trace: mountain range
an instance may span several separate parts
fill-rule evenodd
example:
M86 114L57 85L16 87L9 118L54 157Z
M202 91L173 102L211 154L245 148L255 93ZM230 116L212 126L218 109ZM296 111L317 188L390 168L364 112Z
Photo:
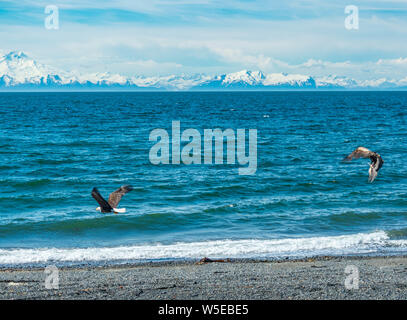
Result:
M407 89L407 77L401 80L391 80L387 79L367 80L362 81L340 76L313 77L308 75L277 73L265 74L260 71L243 70L238 72L212 76L201 74L191 76L181 75L175 75L152 77L133 76L127 77L118 74L102 73L83 74L61 70L39 63L21 51L12 51L0 57L0 90L6 91L13 90L33 90L37 89L50 90L132 90L136 91L157 90L167 90L171 91L180 90L299 90L333 90L384 89Z

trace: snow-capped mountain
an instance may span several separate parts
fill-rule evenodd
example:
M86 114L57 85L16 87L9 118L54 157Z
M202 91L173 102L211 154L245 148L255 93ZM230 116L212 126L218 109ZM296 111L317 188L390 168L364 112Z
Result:
M71 73L48 66L42 64L37 62L22 52L14 51L0 57L0 87L16 88L33 87L52 87L87 86L91 85L96 86L123 85L129 84L128 79L118 74L102 73L89 74L85 75Z
M315 88L315 82L311 77L299 75L274 74L266 75L259 71L251 71L245 70L235 73L225 74L218 76L210 76L199 74L192 76L183 75L179 76L173 75L157 77L144 77L136 76L128 78L118 74L103 73L83 74L70 73L62 70L57 70L51 67L46 66L35 61L22 52L11 52L0 58L0 86L7 89L32 87L65 88L123 88L145 90L186 90L191 89L195 90L216 89L247 89L299 88Z
M314 79L308 76L300 75L290 75L279 73L275 73L266 75L259 71L254 71L242 70L244 71L217 76L202 83L195 88L200 89L223 89L221 88L230 89L260 89L264 90L271 89L296 89L300 88L304 89L311 88L316 88Z
M10 52L0 58L0 85L10 86L8 87L17 86L23 84L42 84L47 83L50 81L59 81L60 79L57 71L34 61L22 52Z
M131 83L136 86L140 88L160 89L175 90L187 90L194 87L197 87L201 84L211 80L212 77L201 74L191 76L183 75L180 76L172 75L161 77L131 77Z
M325 77L317 78L316 80L316 84L319 89L388 89L403 88L406 84L404 83L404 79L398 81L396 80L383 78L370 80L363 80L359 81L351 78L330 75Z
M154 77L144 77L138 76L126 77L119 74L103 73L83 74L61 70L39 63L22 52L13 51L0 57L0 90L25 89L34 89L38 88L47 89L115 89L138 90L257 90L326 89L378 89L407 88L407 77L400 80L384 79L367 80L361 81L341 76L312 77L307 75L278 73L265 74L260 71L243 70L238 72L212 76L201 74L191 76L183 75L173 75Z
M356 80L349 78L341 76L337 76L329 75L330 76L321 77L316 79L316 84L318 88L327 89L335 89L346 88L351 89L356 88L358 87L358 83Z
M267 75L267 76L264 82L263 82L265 86L271 86L299 88L316 88L316 82L312 77L304 75L296 74L291 74L291 75L283 73L275 73Z

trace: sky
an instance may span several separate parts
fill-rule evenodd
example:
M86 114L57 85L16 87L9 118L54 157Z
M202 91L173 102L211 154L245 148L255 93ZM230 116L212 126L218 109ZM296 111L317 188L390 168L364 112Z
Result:
M262 71L266 73L282 72L292 74L303 74L320 77L331 75L351 77L360 80L385 78L400 79L407 77L407 0L368 1L364 0L279 0L119 0L115 1L65 0L22 0L16 1L0 0L0 54L15 50L24 52L37 61L66 71L119 73L128 76L153 76L173 74L191 75L201 73L210 75L233 72L245 69ZM350 15L344 12L348 4L358 7L359 29L349 29L345 27L345 19ZM51 15L44 10L49 4L58 7L59 29L49 29L45 28L45 19Z

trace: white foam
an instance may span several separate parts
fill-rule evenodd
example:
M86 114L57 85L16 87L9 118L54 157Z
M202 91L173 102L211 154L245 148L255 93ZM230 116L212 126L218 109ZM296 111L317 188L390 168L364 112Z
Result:
M132 260L177 259L201 258L205 256L213 258L268 258L301 257L315 255L331 255L364 254L382 252L406 250L407 246L407 240L391 240L383 230L378 232L326 237L316 237L292 239L260 240L225 240L167 244L153 244L133 246L78 248L63 248L9 249L0 249L0 264L44 263L49 262L86 262Z

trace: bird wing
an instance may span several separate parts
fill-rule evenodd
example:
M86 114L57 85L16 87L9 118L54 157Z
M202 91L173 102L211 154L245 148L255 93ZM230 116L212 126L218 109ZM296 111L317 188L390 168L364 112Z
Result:
M382 158L379 154L375 153L374 153L371 158L372 160L369 170L369 182L373 182L377 176L378 172L381 168L384 162Z
M378 174L378 170L377 172L374 165L371 165L369 169L369 178L368 180L369 182L373 182L377 176Z
M110 212L112 209L111 205L103 198L96 187L92 190L91 194L92 196L99 204L102 212Z
M115 191L110 194L109 197L108 201L109 205L113 208L116 208L121 199L123 195L133 190L133 187L130 185L126 185L122 186Z
M373 152L366 148L362 147L359 147L356 149L350 154L346 157L343 159L346 161L350 161L353 159L365 158L369 158L372 156Z

